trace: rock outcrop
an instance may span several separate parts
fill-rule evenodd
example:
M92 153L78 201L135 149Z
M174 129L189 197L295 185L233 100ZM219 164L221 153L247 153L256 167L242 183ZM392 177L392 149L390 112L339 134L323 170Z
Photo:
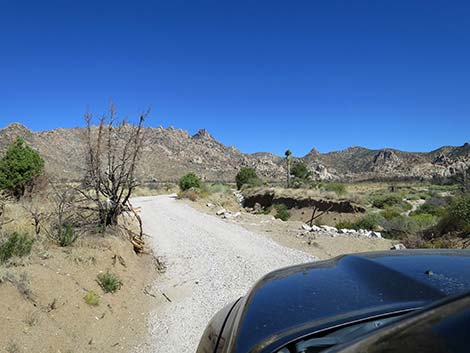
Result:
M155 128L149 127L146 132L147 140L144 148L139 176L144 181L175 181L185 173L193 171L200 175L204 180L233 182L235 175L242 166L253 167L264 180L271 181L284 180L286 173L284 158L270 153L245 154L233 147L226 146L219 142L206 130L202 129L192 136L186 131L180 129L159 127ZM361 147L351 147L345 150L327 153L320 153L314 148L305 156L293 160L305 162L311 170L314 178L318 180L352 180L410 178L428 179L453 177L470 167L470 143L458 147L446 146L428 153L412 153L390 149L372 150ZM83 142L84 132L83 128L61 129L38 132L33 132L19 123L14 123L0 130L0 152L4 151L17 137L23 137L27 143L40 152L46 160L46 170L51 177L64 180L78 180L83 176L85 150Z

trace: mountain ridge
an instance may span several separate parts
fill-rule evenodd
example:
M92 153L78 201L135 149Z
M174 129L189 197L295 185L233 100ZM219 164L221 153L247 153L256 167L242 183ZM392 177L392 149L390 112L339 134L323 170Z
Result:
M142 156L143 162L139 173L142 179L158 181L175 181L186 172L194 171L207 180L233 181L235 175L242 166L254 167L262 177L269 180L279 180L285 177L286 171L283 157L270 152L243 153L235 147L222 144L205 129L201 129L192 135L188 131L171 127L159 127L145 127L147 137ZM390 148L374 149L358 146L352 146L342 150L320 153L315 147L303 157L294 157L294 161L304 161L312 170L315 178L322 180L359 180L389 178L418 178L425 179L449 177L470 166L470 146L468 142L460 146L444 146L428 152L411 152ZM67 180L79 180L84 171L84 158L85 152L83 142L85 128L60 128L35 132L20 123L13 123L0 129L0 151L4 151L18 136L23 138L43 155L46 162L46 172L56 179Z

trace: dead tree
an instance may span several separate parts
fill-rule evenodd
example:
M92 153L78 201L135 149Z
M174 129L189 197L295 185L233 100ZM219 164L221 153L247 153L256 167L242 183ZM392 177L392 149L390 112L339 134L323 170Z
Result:
M138 125L130 125L125 118L120 123L116 123L115 108L111 104L108 115L101 118L98 127L92 127L92 116L86 113L85 118L87 127L85 139L86 145L86 174L83 184L84 188L80 189L81 194L93 205L90 209L95 210L98 214L100 226L106 227L118 225L118 218L122 213L130 211L129 200L133 192L138 185L136 178L136 170L142 151L144 140L144 134L143 123L149 112L140 115Z
M26 211L30 214L35 231L36 237L40 234L43 224L50 216L50 214L41 208L39 205L35 204L29 204L31 205L23 206Z
M42 226L39 230L44 230L47 236L61 246L69 246L82 235L96 228L96 212L86 205L89 203L87 198L81 197L83 194L73 187L67 186L59 186L52 186L53 192L49 195L49 199L53 202L50 208L50 213L43 217L47 217L41 222Z
M317 213L319 210L319 208L315 205L313 206L312 215L309 221L308 222L309 226L312 227L315 220L319 218L330 211L333 207L333 205L332 205L327 209L323 211L320 211L317 215Z

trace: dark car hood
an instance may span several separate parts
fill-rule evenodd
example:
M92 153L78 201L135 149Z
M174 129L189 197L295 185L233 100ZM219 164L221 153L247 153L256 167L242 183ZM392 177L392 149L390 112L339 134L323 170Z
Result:
M470 290L470 251L462 250L440 250L438 251L397 251L351 255L339 257L331 260L286 268L271 273L260 280L243 300L237 315L237 323L231 344L233 352L242 353L256 351L275 339L277 335L307 326L311 329L320 328L325 321L332 322L342 317L363 316L416 308L447 296Z

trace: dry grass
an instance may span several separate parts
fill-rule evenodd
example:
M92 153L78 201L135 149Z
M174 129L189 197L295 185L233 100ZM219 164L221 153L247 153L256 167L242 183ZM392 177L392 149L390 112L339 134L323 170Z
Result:
M12 202L8 203L5 207L5 224L3 228L4 233L11 234L15 232L22 233L30 234L34 234L34 227L32 221L31 215L25 208L27 201L18 202Z
M155 187L147 185L143 185L139 186L134 190L133 195L134 197L147 196L157 196L161 195L174 194L178 192L179 188L176 184L168 183L162 186L156 187Z

